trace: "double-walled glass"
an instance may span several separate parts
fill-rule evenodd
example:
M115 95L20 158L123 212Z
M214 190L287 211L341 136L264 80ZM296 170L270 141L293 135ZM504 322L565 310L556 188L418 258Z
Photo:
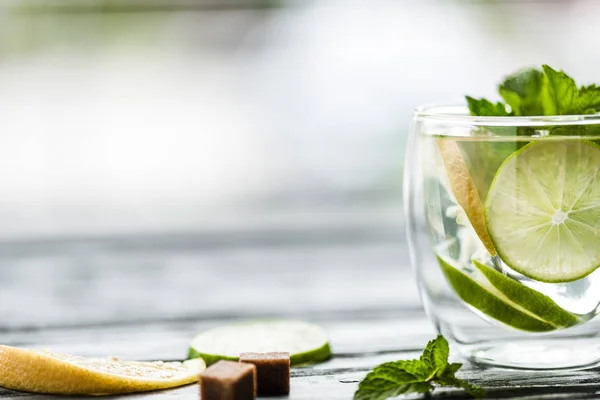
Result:
M408 236L411 259L426 313L440 332L473 361L508 367L534 369L581 368L600 363L600 322L597 318L600 301L600 147L600 115L536 117L473 117L465 107L423 107L415 112L406 157L404 184Z

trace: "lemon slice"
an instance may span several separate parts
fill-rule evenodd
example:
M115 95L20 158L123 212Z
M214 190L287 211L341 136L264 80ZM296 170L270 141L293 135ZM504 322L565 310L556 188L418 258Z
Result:
M456 141L448 139L440 139L437 142L439 148L454 197L464 211L474 230L487 250L492 256L496 255L496 250L490 237L485 223L483 203L471 176L460 149Z
M0 386L8 389L40 393L70 395L104 395L165 389L196 382L200 374L206 367L202 359L191 360L183 362L145 362L123 361L114 358L106 359L85 358L59 353L18 348L0 345Z
M488 231L498 252L504 263L516 271L528 277L539 281L556 283L573 281L583 278L600 267L600 147L594 143L580 140L564 140L560 141L536 142L527 145L506 159L496 174L489 191L485 207L485 217Z

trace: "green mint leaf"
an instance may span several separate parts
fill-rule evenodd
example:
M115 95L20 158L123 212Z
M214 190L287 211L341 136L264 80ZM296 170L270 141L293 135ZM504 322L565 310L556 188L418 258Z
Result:
M354 396L354 400L383 400L404 394L413 393L427 393L433 390L433 386L429 383L423 382L414 383L397 386L390 389L383 390L373 389L359 389Z
M429 377L432 372L428 366L420 360L402 360L397 362L387 363L391 366L400 370L405 371L419 379L425 381Z
M407 393L416 392L423 393L431 391L433 387L430 383L426 382L426 374L427 370L424 364L418 360L410 360L385 363L378 366L364 378L354 396L354 400L381 400Z
M600 110L600 87L593 85L584 86L579 89L579 95L576 102L578 111L579 110L584 114L592 114Z
M428 343L419 360L428 367L431 374L444 370L448 364L449 350L449 346L447 341L442 335L438 335L436 338Z
M485 99L476 99L467 95L466 98L471 115L478 116L507 116L511 115L506 109L506 105L501 102L493 103Z
M440 335L428 343L419 360L402 360L394 362L388 362L375 367L360 383L358 389L354 395L354 400L382 400L408 393L427 393L435 389L432 383L441 385L462 388L474 397L482 397L486 394L483 389L455 377L455 373L461 368L462 364L458 363L448 363L449 351L449 345L445 338Z
M447 365L444 369L437 374L434 380L436 383L442 386L447 386L461 388L465 390L469 394L474 397L479 398L485 396L485 390L478 386L469 383L469 382L456 378L455 373L461 368L462 364L458 363L452 363Z
M562 71L556 71L547 65L543 65L542 67L548 82L549 93L554 103L555 107L554 114L561 115L577 114L584 111L583 110L579 111L577 102L579 95L579 91L574 80Z
M525 69L507 77L499 86L498 89L501 96L511 108L514 115L520 116L545 115L549 115L554 113L554 103L548 91L547 79L542 71L535 69Z
M476 398L482 398L486 396L486 392L483 388L463 380L457 379L457 384L467 392L467 393Z
M455 379L455 374L463 365L459 363L448 364L443 370L438 370L434 378L437 382L443 385L443 382L450 381Z
M373 376L378 377L388 376L390 381L394 380L398 382L407 382L426 381L431 372L427 365L420 360L401 360L397 361L384 363L376 367L365 379L370 377L374 374Z
M477 398L482 398L486 396L486 391L482 388L476 385L472 384L468 382L452 376L453 377L447 377L443 379L436 380L436 384L437 383L442 386L461 388L467 392L470 396Z
M531 116L594 114L600 111L600 86L594 85L583 86L579 89L574 80L563 71L556 70L547 65L543 65L541 70L533 68L525 69L508 76L498 87L499 93L511 110L511 112L506 112L506 107L502 102L492 103L484 99L477 99L467 96L466 99L471 115L480 116Z
M462 366L462 364L460 363L451 363L446 366L442 372L442 375L449 376L454 376L454 375Z

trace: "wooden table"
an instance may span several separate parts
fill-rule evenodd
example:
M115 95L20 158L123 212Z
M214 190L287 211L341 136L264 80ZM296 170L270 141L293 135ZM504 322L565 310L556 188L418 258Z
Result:
M434 330L422 311L408 263L406 246L400 230L362 228L349 233L333 232L303 236L302 240L284 235L270 234L175 235L158 237L0 244L0 343L17 346L53 349L84 356L118 356L126 359L149 360L183 360L191 338L199 331L234 321L267 316L301 318L322 324L329 332L335 355L329 362L293 370L291 399L324 400L351 399L358 383L369 370L381 362L416 357L427 341L435 336ZM460 372L461 376L487 388L490 398L600 398L600 371L556 372L532 372L482 368L467 364ZM198 387L192 385L172 390L127 396L122 398L166 398L198 399ZM51 398L0 389L0 398ZM433 396L464 398L463 391L439 388Z

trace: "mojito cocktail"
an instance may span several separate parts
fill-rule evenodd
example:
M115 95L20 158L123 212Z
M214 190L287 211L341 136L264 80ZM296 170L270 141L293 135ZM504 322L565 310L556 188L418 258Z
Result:
M523 115L520 103L505 109L492 103L469 98L469 107L429 107L416 112L406 167L405 194L412 259L416 270L425 308L440 332L453 340L467 356L481 362L523 368L572 368L596 364L600 358L600 324L593 319L598 313L600 297L600 117L591 111L581 115ZM542 73L547 92L552 89L551 72ZM490 115L473 115L476 106L486 107ZM582 96L586 94L583 86L575 95ZM559 107L551 104L539 107Z

